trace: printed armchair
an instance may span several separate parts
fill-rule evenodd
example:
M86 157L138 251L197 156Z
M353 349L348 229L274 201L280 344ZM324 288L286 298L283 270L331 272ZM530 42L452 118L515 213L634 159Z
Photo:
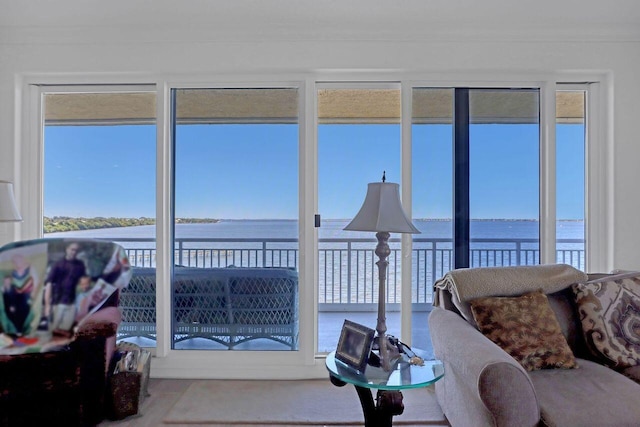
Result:
M128 284L132 270L121 247L111 242L86 239L40 239L13 243L0 248L0 284L2 291L0 305L0 426L27 425L51 425L90 426L98 424L104 417L104 404L107 368L115 345L116 333L122 317L117 306L119 290Z

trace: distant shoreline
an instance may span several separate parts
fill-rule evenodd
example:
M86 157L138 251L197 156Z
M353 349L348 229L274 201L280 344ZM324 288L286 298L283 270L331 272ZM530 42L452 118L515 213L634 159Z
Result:
M108 228L142 226L155 224L155 218L142 217L138 218L110 217L95 217L91 218L83 217L77 217L55 216L53 217L44 217L44 233L66 232L73 231L101 229ZM219 219L205 218L177 218L175 223L188 224L215 223L220 221Z

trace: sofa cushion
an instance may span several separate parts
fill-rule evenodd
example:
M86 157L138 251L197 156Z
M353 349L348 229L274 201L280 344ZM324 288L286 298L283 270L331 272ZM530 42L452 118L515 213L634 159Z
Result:
M580 322L578 318L575 300L575 296L570 286L561 291L551 294L547 294L548 301L560 325L563 334L567 340L568 345L572 350L574 357L592 360L593 358L590 351L586 348Z
M550 306L546 295L541 290L516 297L491 297L474 299L470 302L473 315L480 331L512 356L528 371L547 368L572 368L576 366L574 356L562 332L556 316Z
M634 272L604 277L583 283L572 285L575 295L586 343L593 355L615 369L620 370L640 364L640 273Z
M640 384L640 365L636 365L625 369L620 372L624 374L624 375L636 382Z
M582 359L577 359L579 368L570 370L538 370L529 374L534 385L541 409L541 417L543 425L557 427L574 426L587 427L613 427L632 426L637 427L640 419L640 386L627 378L611 369L594 362Z

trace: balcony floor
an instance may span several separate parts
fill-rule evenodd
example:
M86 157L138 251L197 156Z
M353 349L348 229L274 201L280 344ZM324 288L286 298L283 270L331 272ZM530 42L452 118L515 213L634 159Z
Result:
M319 315L319 330L318 353L327 353L336 349L344 319L347 319L374 329L376 325L377 312L367 311L343 311L331 312L321 311ZM414 311L412 315L412 335L411 346L425 351L430 358L434 358L428 323L428 316L430 311ZM244 351L288 351L289 349L286 345L266 339L255 339L236 346L233 350ZM176 343L176 350L228 350L226 346L201 338L195 338ZM386 321L388 334L400 337L400 312L394 312L387 312ZM122 341L132 342L142 346L154 347L156 343L152 340L144 339L127 338Z

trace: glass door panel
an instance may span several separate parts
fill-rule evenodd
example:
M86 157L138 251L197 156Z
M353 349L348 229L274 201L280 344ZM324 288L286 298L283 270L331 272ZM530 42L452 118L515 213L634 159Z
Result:
M173 91L175 110L175 196L174 265L173 277L172 348L182 350L298 350L298 145L298 88L248 88L244 89L178 89Z
M523 89L470 89L469 94L469 173L470 241L469 266L476 267L538 264L540 260L539 203L539 163L540 150L539 113L539 91Z
M556 145L557 191L556 256L557 262L571 265L584 271L586 267L585 234L585 153L586 146L585 114L585 100L586 92L582 90L559 90L556 94Z
M453 267L452 226L453 174L453 152L452 145L453 125L452 121L453 101L453 89L441 88L413 88L412 93L412 122L411 126L412 144L412 209L413 223L422 232L413 236L412 255L412 345L427 351L432 350L427 324L433 296L433 283Z
M381 181L384 171L388 182L400 183L400 85L362 86L354 84L347 88L324 87L318 90L318 201L321 223L318 234L318 277L318 352L326 352L335 350L344 320L348 319L374 329L376 325L378 294L378 273L374 251L377 243L375 233L347 231L342 230L358 212L365 198L368 183ZM392 252L388 259L389 263L386 294L387 298L387 332L398 337L400 333L400 236L392 234L389 244Z
M155 217L156 207L155 192L156 148L156 92L121 92L116 89L87 87L81 92L52 92L44 94L44 206L44 237L69 237L102 238L117 242L124 247L136 274L149 270L149 283L155 283L156 239ZM134 276L129 286L121 291L119 306L122 310L123 318L117 337L147 347L156 347L155 312L156 299L152 287L146 290L139 283L139 277Z

